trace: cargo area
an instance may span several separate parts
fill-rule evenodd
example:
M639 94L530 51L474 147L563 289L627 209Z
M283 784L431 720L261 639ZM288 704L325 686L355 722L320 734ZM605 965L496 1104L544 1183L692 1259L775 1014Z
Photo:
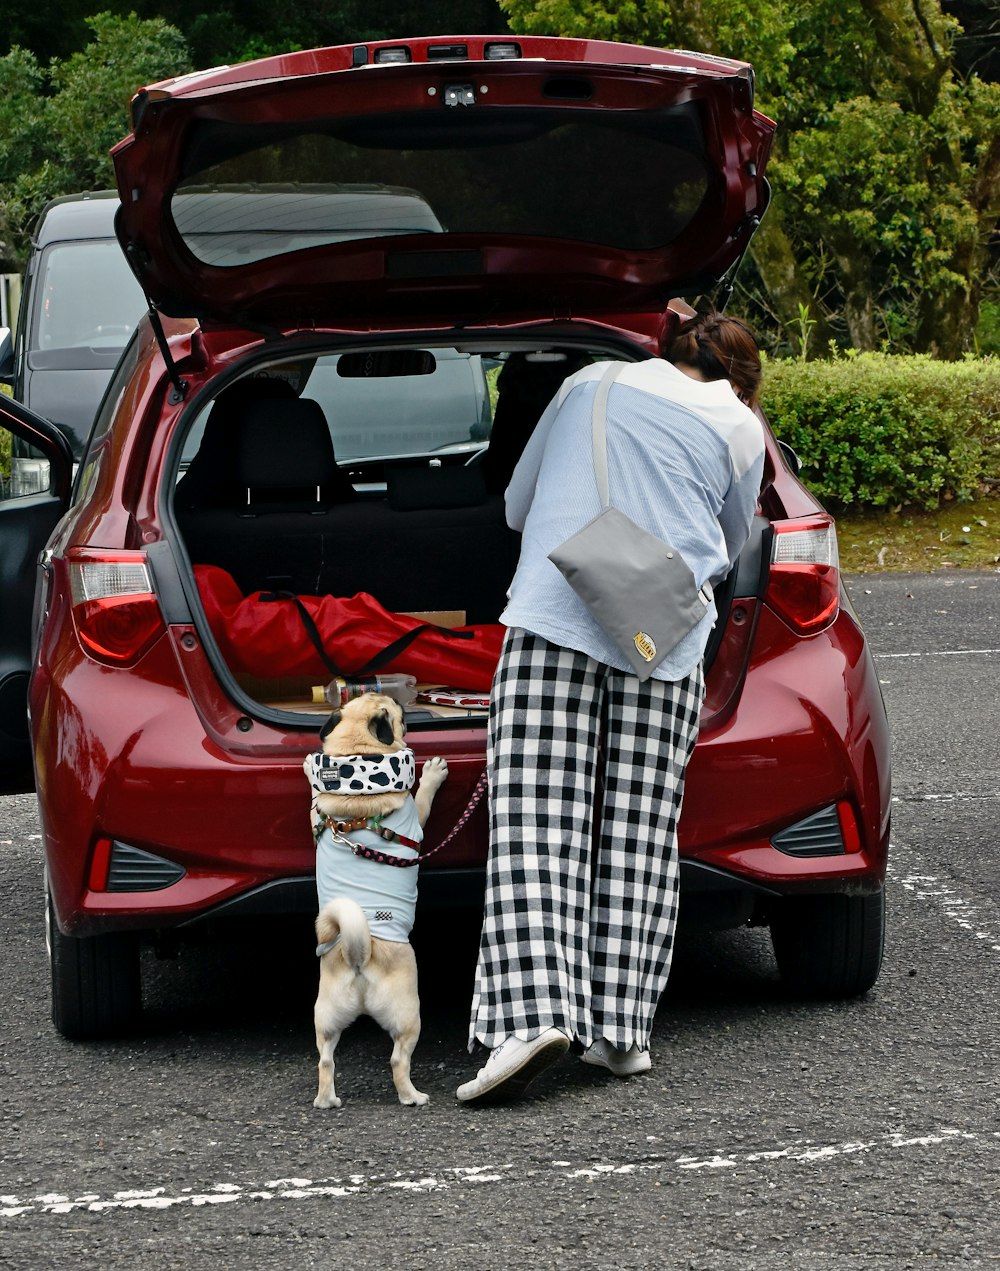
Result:
M607 353L548 348L483 353L446 349L395 349L314 356L260 367L228 386L190 422L184 441L174 495L174 514L218 648L238 684L254 699L280 710L320 714L330 705L312 702L312 692L337 672L356 673L397 639L422 628L387 667L413 674L423 692L411 710L414 717L449 718L483 714L503 630L498 623L520 551L520 536L506 526L503 491L538 418L567 375Z

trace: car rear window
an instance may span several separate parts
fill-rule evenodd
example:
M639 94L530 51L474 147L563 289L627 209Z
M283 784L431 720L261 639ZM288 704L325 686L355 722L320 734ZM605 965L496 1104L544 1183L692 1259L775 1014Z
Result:
M395 354L327 355L270 368L263 378L284 379L299 396L318 402L328 423L337 460L342 464L423 457L473 455L489 438L492 420L489 383L496 371L484 357L450 348L438 348L431 352L425 349L400 360ZM182 466L186 466L199 447L210 407L205 407L185 442Z
M670 244L693 221L711 186L697 114L689 106L674 107L657 110L603 112L560 109L492 109L488 112L398 113L329 122L309 128L277 126L255 131L256 147L248 150L246 130L217 122L198 123L188 153L188 168L172 198L172 215L181 235L196 258L213 265L237 265L307 247L398 233L431 232L438 226L450 234L530 236L593 243L631 251ZM619 198L593 198L593 191L611 183L621 191Z
M357 238L440 232L442 227L425 201L414 191L374 185L339 185L285 186L279 183L250 188L221 183L184 185L172 198L172 212L176 223L189 248L202 261L213 266L238 266L278 255Z

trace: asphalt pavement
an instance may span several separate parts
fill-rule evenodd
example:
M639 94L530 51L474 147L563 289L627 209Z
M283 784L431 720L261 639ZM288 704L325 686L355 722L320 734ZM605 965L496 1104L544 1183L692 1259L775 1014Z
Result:
M875 653L894 735L895 777L886 961L878 985L861 1001L819 1004L790 1000L781 990L765 932L682 933L670 985L657 1017L651 1074L624 1082L568 1058L538 1081L522 1105L478 1110L458 1106L453 1091L476 1067L464 1048L476 933L474 918L443 925L418 939L424 1028L413 1066L414 1080L433 1100L424 1110L399 1107L389 1079L389 1039L366 1020L354 1026L338 1049L339 1111L316 1112L311 1006L316 974L309 924L250 926L227 944L207 940L197 957L146 965L148 1031L120 1043L69 1044L51 1031L42 922L40 845L33 797L0 798L0 887L5 898L0 986L0 1266L203 1271L236 1268L682 1268L686 1271L986 1267L1000 1264L1000 1105L996 1065L1000 1012L1000 844L998 840L1000 573L854 576L848 584Z

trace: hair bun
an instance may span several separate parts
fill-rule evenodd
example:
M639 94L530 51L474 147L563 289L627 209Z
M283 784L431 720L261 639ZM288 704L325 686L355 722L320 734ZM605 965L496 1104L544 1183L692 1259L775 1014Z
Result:
M759 388L761 369L759 350L753 332L743 320L716 311L697 316L679 327L667 355L670 361L695 367L706 380L728 379L738 393L750 404L754 404Z

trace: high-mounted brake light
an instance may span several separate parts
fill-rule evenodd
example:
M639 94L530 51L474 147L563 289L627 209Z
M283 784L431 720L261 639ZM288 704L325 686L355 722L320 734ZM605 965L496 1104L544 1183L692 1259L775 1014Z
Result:
M833 520L824 515L804 519L774 522L772 548L766 602L793 630L802 635L815 635L834 622L840 607L840 579L836 532Z
M468 60L468 46L464 44L446 44L442 45L428 45L426 56L428 61L455 60Z
M72 604L72 615L78 638L87 653L98 661L115 666L130 666L139 660L166 630L144 553L138 552L105 552L72 548L66 557Z

